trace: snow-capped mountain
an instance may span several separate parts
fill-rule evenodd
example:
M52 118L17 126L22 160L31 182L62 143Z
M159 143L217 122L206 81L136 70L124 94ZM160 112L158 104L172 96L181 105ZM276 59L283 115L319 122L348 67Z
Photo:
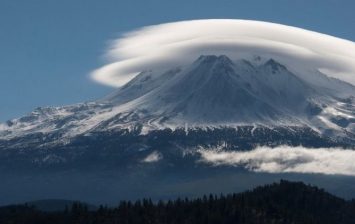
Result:
M224 55L218 56L210 55L200 57L189 65L177 67L163 71L143 71L129 82L110 95L97 101L61 107L38 108L26 116L12 120L0 125L0 144L4 147L18 147L24 144L32 145L65 144L80 136L89 136L95 133L115 132L121 130L135 131L143 135L153 130L169 128L173 129L182 128L187 129L213 127L235 127L251 125L257 127L301 127L310 128L321 135L333 138L354 139L355 129L355 87L345 82L327 76L318 71L310 71L306 74L293 70L271 58L255 57L251 59L234 60Z
M69 198L108 201L136 197L154 197L160 199L167 196L196 195L206 192L228 192L258 183L266 183L274 178L291 178L289 173L303 167L300 172L311 172L345 174L353 174L352 151L340 149L355 147L355 87L339 80L327 77L319 71L300 72L271 58L252 57L239 60L223 56L200 56L188 65L178 66L164 70L144 71L110 95L96 101L60 107L38 108L24 117L12 120L0 125L0 191L6 192L0 203L42 198ZM341 187L339 192L353 192L354 179L322 176L293 175L294 179L304 178L309 181L320 182L333 189ZM220 158L229 160L217 165ZM260 172L277 172L281 174L265 174Z

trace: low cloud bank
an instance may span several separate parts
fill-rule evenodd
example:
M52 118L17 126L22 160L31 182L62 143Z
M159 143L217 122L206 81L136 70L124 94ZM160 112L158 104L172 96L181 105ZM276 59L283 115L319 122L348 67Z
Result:
M202 149L198 151L201 155L201 162L212 164L217 166L224 165L243 167L251 171L257 172L280 173L313 173L339 175L344 175L355 176L355 150L347 150L339 148L310 148L298 147L280 146L275 148L263 147L259 147L250 151L234 151L206 150Z
M163 158L162 154L158 153L160 152L154 151L153 152L143 159L142 162L146 163L150 163L157 162Z

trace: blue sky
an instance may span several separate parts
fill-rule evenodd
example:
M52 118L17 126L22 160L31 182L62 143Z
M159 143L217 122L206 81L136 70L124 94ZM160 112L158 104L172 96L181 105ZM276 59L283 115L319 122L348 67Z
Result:
M355 0L292 0L251 0L247 1L229 0L182 0L178 1L156 0L102 0L33 0L29 1L15 0L0 0L0 121L17 117L29 112L38 106L55 105L62 105L92 100L103 96L115 90L90 81L88 73L106 63L102 57L109 40L118 37L120 33L143 26L174 21L207 18L229 18L261 20L280 23L304 28L328 34L355 41Z

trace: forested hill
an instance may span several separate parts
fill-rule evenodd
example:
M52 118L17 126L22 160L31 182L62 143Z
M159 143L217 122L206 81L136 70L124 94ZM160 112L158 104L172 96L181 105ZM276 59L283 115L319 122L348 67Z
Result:
M242 223L255 224L268 223L301 224L320 223L355 224L355 201L347 201L332 195L319 188L307 185L300 182L292 182L281 180L280 182L256 188L256 189L242 193L218 196L214 195L205 196L201 198L193 199L178 199L171 201L159 202L155 203L148 199L134 202L122 201L118 206L113 208L101 207L95 211L90 211L85 205L74 203L72 207L60 212L45 212L37 210L32 207L24 205L8 206L0 208L0 224L39 224L43 223L58 224L68 224L75 223L92 224L96 223L105 224L111 223L139 224L148 223L181 224L236 223Z

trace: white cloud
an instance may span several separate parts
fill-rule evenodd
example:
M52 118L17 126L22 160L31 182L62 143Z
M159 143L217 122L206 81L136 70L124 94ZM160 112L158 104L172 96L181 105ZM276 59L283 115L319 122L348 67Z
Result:
M257 21L222 19L212 19L210 20L197 20L177 22L145 27L126 34L114 41L107 53L110 63L92 73L92 78L100 83L113 86L121 86L143 70L170 68L171 66L182 65L190 63L202 54L224 54L236 59L250 57L257 55L272 58L288 65L290 69L308 71L320 70L331 76L336 77L355 84L355 43L350 41L298 28L283 25Z
M259 147L250 151L233 151L211 150L199 150L201 157L201 162L212 164L217 166L222 165L238 166L243 167L251 171L259 172L280 173L309 173L332 174L355 176L355 150L336 148L310 148L298 147L280 146L275 148Z
M147 156L147 157L142 160L142 162L149 163L151 163L156 162L162 159L163 158L162 154L158 153L160 152L154 151L152 153Z

